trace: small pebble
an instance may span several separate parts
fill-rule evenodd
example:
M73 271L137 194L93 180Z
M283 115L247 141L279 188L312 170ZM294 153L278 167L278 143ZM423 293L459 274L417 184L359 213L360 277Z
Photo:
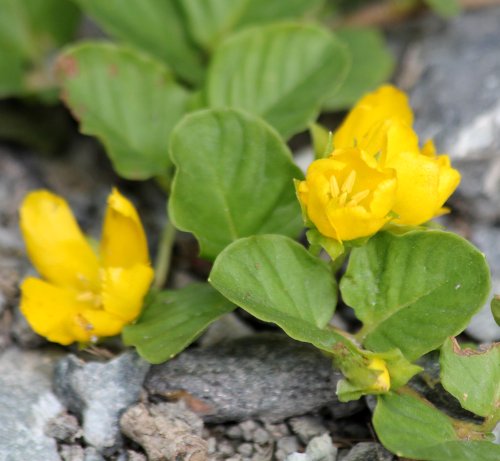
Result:
M322 423L319 417L307 416L303 416L290 419L289 423L291 427L293 432L298 436L301 441L305 444L309 443L309 441L315 437L319 436L328 432L328 431Z
M246 441L252 441L253 439L253 435L254 431L258 428L258 426L256 422L252 420L246 420L248 421L244 421L239 425L242 431L243 439Z
M85 461L105 461L105 458L100 454L98 450L93 447L87 447L84 452L85 453L84 460Z
M210 455L215 453L217 448L217 439L216 441L215 437L209 437L207 440L207 446L208 454Z
M277 440L283 437L290 435L290 431L287 425L283 423L276 424L266 423L264 425L265 430L270 434L273 439Z
M270 440L270 436L268 432L264 429L260 427L255 430L255 431L253 435L253 441L258 444L261 445L267 444Z
M243 432L240 426L241 425L234 425L229 428L225 433L226 436L232 439L242 439L243 437Z
M145 455L141 453L131 450L127 450L128 461L147 461L147 459Z
M295 452L299 450L299 444L298 440L296 436L287 436L278 440L276 445L277 449L278 450L282 451L286 455Z
M248 457L252 455L253 453L253 445L250 443L244 443L240 445L239 445L237 449L238 453L239 453L244 456Z
M235 451L233 445L229 442L225 440L222 440L222 441L218 443L217 449L219 453L223 455L230 456L234 455Z
M62 461L84 461L84 449L79 445L70 445L62 444L59 449L59 453Z
M48 421L45 427L45 433L48 437L52 437L61 442L65 442L72 443L81 433L80 427L76 417L67 413L62 413Z

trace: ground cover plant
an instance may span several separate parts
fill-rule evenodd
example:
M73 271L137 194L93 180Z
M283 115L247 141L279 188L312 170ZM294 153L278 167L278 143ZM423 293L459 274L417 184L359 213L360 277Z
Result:
M419 140L413 128L413 114L405 93L390 85L383 85L394 64L375 29L331 29L321 21L329 7L324 1L129 1L125 10L120 1L77 0L74 5L37 1L22 3L22 30L43 31L26 37L26 53L11 53L13 75L0 86L5 94L34 94L50 100L57 91L79 122L81 131L99 138L119 175L130 180L154 179L165 190L168 217L153 272L139 213L117 189L110 194L100 244L86 240L64 199L44 190L28 195L20 208L21 228L29 255L41 278L28 277L22 284L21 309L34 331L64 346L78 341L83 347L117 333L146 360L159 364L180 353L219 317L239 307L264 322L274 323L295 340L310 343L328 355L344 376L336 391L343 402L373 394L378 397L372 423L381 442L396 455L419 460L498 460L500 447L492 442L491 432L500 420L499 345L477 350L455 340L484 303L491 287L485 256L464 239L428 222L447 211L445 203L461 179L447 155L438 154L432 141ZM198 242L201 256L213 264L208 280L177 290L164 289L176 230L192 233ZM453 419L406 385L422 369L418 360L431 351L440 351L441 385L476 417L474 422ZM72 44L60 51L42 86L32 86L33 73L23 74L26 64L35 69L72 36L45 17L52 8L62 8L71 19L79 14L77 7L94 19L112 38ZM287 142L303 130L310 130L316 156L305 174L296 165ZM341 297L363 325L357 333L340 330L329 324ZM317 122L320 112L354 106L333 134ZM453 2L431 2L446 14ZM305 226L308 244L298 243ZM145 22L139 30L135 25L137 16ZM3 0L14 12L19 7Z

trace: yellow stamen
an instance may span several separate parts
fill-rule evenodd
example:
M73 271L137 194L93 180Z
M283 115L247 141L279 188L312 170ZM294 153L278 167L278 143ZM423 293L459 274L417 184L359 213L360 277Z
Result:
M370 192L369 189L366 189L366 190L359 192L355 194L351 197L351 201L355 202L357 204L360 202L369 195Z
M340 207L346 206L345 205L347 200L348 194L348 193L344 191L344 192L341 193L338 199L338 203Z
M340 194L340 190L339 185L335 176L332 176L330 179L330 190L332 197L336 197Z
M353 169L344 182L341 190L344 192L351 193L353 189L357 174L356 173Z

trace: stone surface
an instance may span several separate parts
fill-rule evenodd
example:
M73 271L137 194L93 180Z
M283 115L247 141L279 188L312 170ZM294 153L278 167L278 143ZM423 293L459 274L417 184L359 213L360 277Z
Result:
M143 447L147 454L150 461L205 461L208 454L208 443L201 438L203 423L199 417L185 407L184 403L163 403L148 405L142 403L132 406L122 415L120 423L124 434Z
M436 17L429 16L411 26L406 24L392 34L392 39L404 51L400 59L402 66L396 81L403 88L410 91L412 105L415 111L415 128L423 140L433 138L439 151L449 153L452 157L454 164L462 173L462 181L457 194L452 204L475 218L491 221L500 218L499 200L500 196L500 100L497 95L500 90L500 61L498 51L498 44L500 40L500 6L465 13L452 20L444 22Z
M291 454L298 451L300 445L296 436L287 436L277 440L276 447L275 456L277 460L284 460Z
M149 365L133 352L127 352L106 363L91 362L87 364L71 354L57 363L54 379L54 387L57 394L71 412L83 417L83 434L86 442L104 453L111 453L117 449L122 441L118 424L121 413L129 406L138 400L142 389L142 384Z
M363 442L356 445L348 452L346 456L342 457L339 461L392 461L395 459L394 456L381 445L377 443L373 442Z
M226 314L211 324L203 334L199 340L199 345L202 347L209 347L221 342L244 337L254 334L255 330L238 317L234 312Z
M333 444L331 437L327 433L314 438L308 443L305 453L293 453L286 458L286 461L335 461L337 457L337 449Z
M146 380L145 385L150 394L168 397L183 397L193 410L204 416L204 420L214 422L239 421L255 417L268 420L279 421L288 417L301 415L337 401L335 390L340 375L332 370L331 361L311 346L292 340L282 335L274 334L260 334L222 343L209 348L187 350L174 359L161 365L152 366Z
M318 417L308 416L303 416L301 417L292 418L289 422L293 432L297 435L302 442L307 444L310 440L327 432L329 432Z
M54 363L57 358L55 354L45 351L43 353L23 351L15 348L9 348L0 355L0 461L24 461L31 460L60 461L55 440L47 436L44 431L46 423L65 409L51 390L51 377Z
M500 228L493 226L480 223L476 223L470 226L470 239L479 249L485 253L492 275L492 290L491 295L486 304L480 312L474 316L466 330L467 334L479 342L492 342L500 340L500 327L496 323L491 312L490 303L493 294L500 294Z
M62 413L55 416L55 417L48 421L45 427L45 433L46 435L55 439L60 442L74 443L75 439L82 435L78 421L75 416L66 413Z

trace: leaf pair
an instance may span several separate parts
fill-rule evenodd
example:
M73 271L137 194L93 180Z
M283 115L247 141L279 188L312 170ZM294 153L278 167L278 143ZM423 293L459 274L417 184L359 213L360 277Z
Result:
M495 344L483 351L461 350L456 341L448 338L441 350L441 380L444 388L460 401L463 408L486 418L485 423L480 425L453 420L419 397L410 393L391 394L379 397L374 416L374 425L378 435L385 446L400 455L430 461L467 461L471 460L492 461L500 459L500 446L487 441L488 433L500 422L500 344Z
M104 144L119 174L129 179L145 179L153 176L166 175L171 164L168 147L170 134L174 126L189 110L194 101L189 91L175 81L175 74L163 63L152 56L148 57L132 49L121 46L99 43L87 43L67 50L61 58L59 67L62 80L64 100L80 120L83 132L97 136ZM328 32L320 27L297 24L276 24L246 30L230 38L219 46L210 62L205 82L197 95L199 104L215 108L230 107L243 110L262 117L270 123L286 138L302 130L317 117L322 102L334 92L344 77L348 66L348 59L342 45Z

